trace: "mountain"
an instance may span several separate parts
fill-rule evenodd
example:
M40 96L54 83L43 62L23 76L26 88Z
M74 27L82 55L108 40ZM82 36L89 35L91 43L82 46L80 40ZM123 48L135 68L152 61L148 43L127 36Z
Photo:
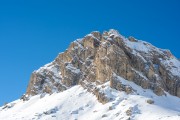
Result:
M54 61L33 72L26 92L21 98L21 99L5 105L0 108L0 119L43 119L55 119L53 120L86 119L92 120L99 119L116 119L127 120L136 119L140 120L144 119L155 120L175 120L180 119L180 61L168 50L160 49L147 42L138 40L133 37L126 38L120 34L115 30L112 29L101 34L100 32L96 31L86 35L83 39L78 39L70 44L69 48L64 52L59 54Z

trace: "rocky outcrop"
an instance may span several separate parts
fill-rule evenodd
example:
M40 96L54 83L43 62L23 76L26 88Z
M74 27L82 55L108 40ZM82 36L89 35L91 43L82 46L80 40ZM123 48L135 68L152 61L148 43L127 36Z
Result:
M48 64L43 67L42 67L38 70L33 72L30 79L30 82L27 89L26 94L29 95L33 95L31 96L39 94L46 93L52 94L53 92L57 92L66 90L67 89L67 85L66 87L62 82L62 78L59 72L60 68L58 67L60 66L56 64L58 63L53 62L49 64Z
M124 84L120 81L119 80L118 76L114 74L113 74L111 79L110 82L110 87L111 87L119 91L124 91L128 94L133 93L134 92L133 88L129 85L126 85Z
M165 50L159 49L155 47L149 43L142 41L140 41L132 37L126 38L118 33L116 30L111 30L102 34L98 32L93 32L87 35L83 38L75 41L71 43L68 49L64 52L59 54L55 60L51 63L32 73L31 79L26 92L27 95L34 95L38 94L47 93L59 92L67 89L72 86L79 84L89 91L95 94L100 102L105 103L109 101L105 94L95 86L100 85L110 81L110 86L115 89L120 91L124 91L129 94L133 92L133 89L129 86L124 85L116 79L118 75L119 76L127 80L135 83L145 89L150 89L154 91L157 95L163 95L166 93L164 91L168 92L173 95L180 97L180 62L171 54L169 50Z

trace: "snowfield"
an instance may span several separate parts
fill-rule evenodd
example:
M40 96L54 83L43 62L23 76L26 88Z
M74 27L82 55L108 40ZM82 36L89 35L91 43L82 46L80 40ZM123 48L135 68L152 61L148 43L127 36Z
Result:
M118 78L123 84L127 84L131 86L136 92L132 94L127 94L124 92L117 91L109 87L109 82L104 84L103 90L112 100L108 103L104 105L98 102L96 97L92 94L88 92L79 85L73 87L63 92L55 93L51 95L47 95L41 98L41 96L37 95L33 97L27 101L17 100L4 106L0 107L0 120L102 120L145 120L180 120L180 99L176 97L170 95L166 92L166 96L158 96L154 94L151 90L147 90L143 89L132 82L124 80L123 78ZM103 87L102 86L97 87Z

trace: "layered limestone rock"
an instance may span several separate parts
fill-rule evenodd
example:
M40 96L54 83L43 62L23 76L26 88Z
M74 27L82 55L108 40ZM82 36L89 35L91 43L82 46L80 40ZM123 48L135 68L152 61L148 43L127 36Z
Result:
M180 62L171 54L169 50L165 50L159 49L148 43L143 41L140 41L132 37L126 38L118 33L116 30L111 30L102 34L98 32L93 32L87 35L83 38L75 41L71 43L68 49L64 52L59 54L55 60L51 63L32 73L31 79L26 92L27 95L32 95L47 93L59 92L67 89L72 86L79 84L89 91L96 95L99 101L103 103L107 103L110 99L106 98L106 95L102 91L97 88L97 85L101 85L107 82L110 82L110 86L115 89L120 91L124 91L128 93L132 93L133 91L130 86L126 86L124 85L116 79L118 75L119 76L127 80L135 83L145 89L150 89L154 91L157 95L164 95L166 91L173 95L180 97Z

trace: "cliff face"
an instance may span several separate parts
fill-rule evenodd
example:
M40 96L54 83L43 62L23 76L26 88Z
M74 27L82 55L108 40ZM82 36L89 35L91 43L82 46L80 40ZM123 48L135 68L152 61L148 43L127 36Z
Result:
M26 95L31 96L39 94L47 93L51 94L54 92L58 92L63 91L75 85L79 84L89 91L96 95L98 100L102 103L106 103L112 98L107 98L105 93L103 92L103 88L107 82L110 82L110 86L115 89L120 91L124 91L128 93L137 92L132 89L130 85L124 85L119 79L120 76L128 81L131 81L140 86L144 89L151 89L155 94L160 95L165 95L167 92L175 96L180 97L180 61L173 56L170 51L160 49L155 47L149 43L142 41L140 41L132 37L126 38L118 33L116 30L110 30L102 34L98 32L93 32L87 35L83 38L75 41L71 43L68 49L64 52L59 54L55 60L36 71L33 72L30 79L30 82L27 89Z

